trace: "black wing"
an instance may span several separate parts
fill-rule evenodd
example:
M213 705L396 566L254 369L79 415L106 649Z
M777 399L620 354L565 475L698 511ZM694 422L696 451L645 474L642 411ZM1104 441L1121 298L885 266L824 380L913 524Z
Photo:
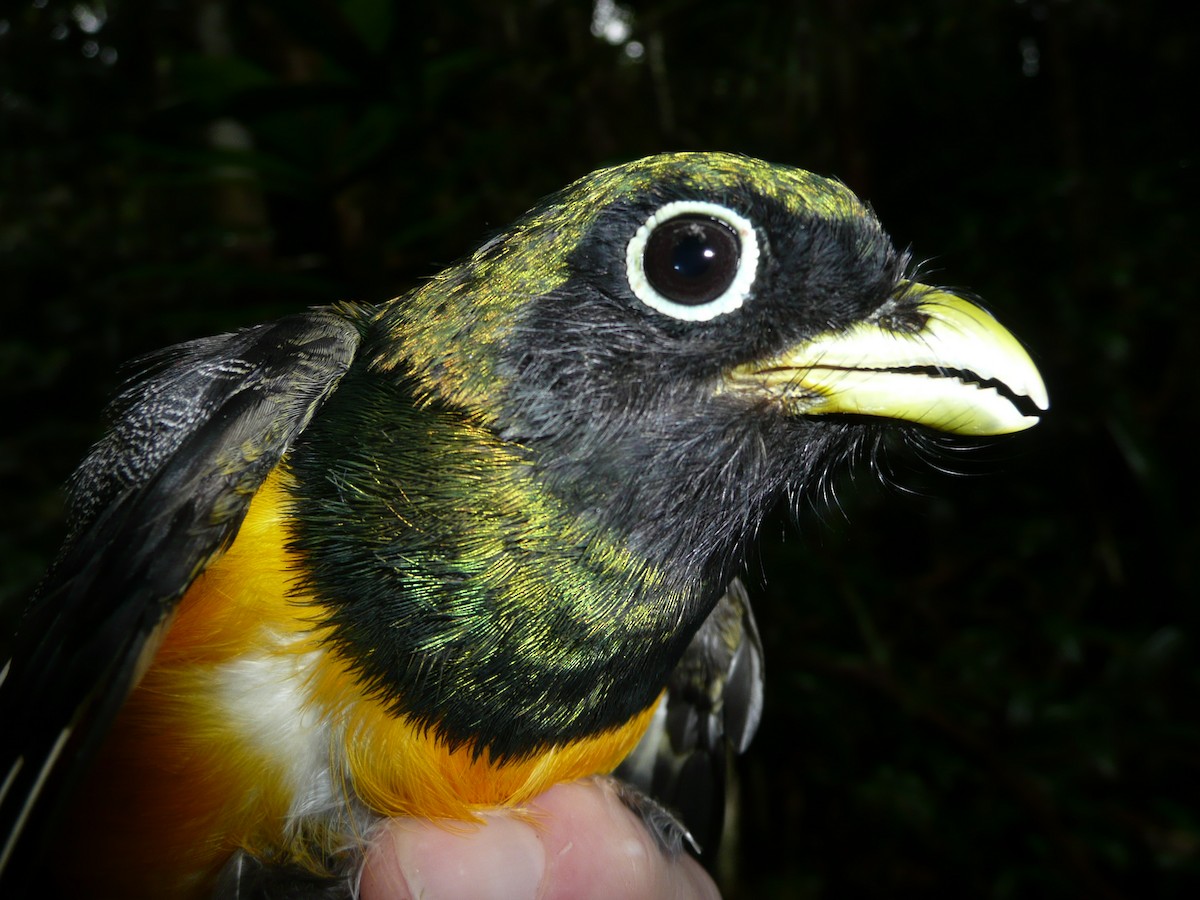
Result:
M361 337L350 316L325 308L238 332L179 345L158 356L152 369L116 399L112 429L95 447L70 480L71 517L68 538L20 623L11 657L0 670L0 808L0 886L15 887L32 871L40 855L40 842L152 654L161 626L193 580L231 544L255 492L349 367Z
M744 585L735 579L698 632L673 672L665 696L646 735L615 773L666 807L686 827L704 862L713 862L723 829L730 750L739 754L747 748L758 727L763 705L764 666L761 641Z

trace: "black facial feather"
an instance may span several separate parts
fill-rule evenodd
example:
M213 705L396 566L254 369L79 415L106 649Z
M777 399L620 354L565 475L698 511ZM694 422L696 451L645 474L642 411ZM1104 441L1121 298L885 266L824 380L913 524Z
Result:
M702 571L715 588L732 570L766 509L784 493L798 493L801 485L825 482L824 473L853 452L859 429L845 423L800 419L717 395L716 389L723 372L748 359L763 358L815 333L855 322L883 304L895 290L906 264L873 218L834 219L801 215L744 184L705 199L719 202L745 215L757 228L761 256L751 296L741 308L707 322L678 321L646 307L630 291L624 251L637 228L663 203L697 198L685 186L669 183L604 210L569 259L570 280L559 290L526 304L502 360L508 388L502 413L503 437L536 449L538 467L547 484L630 536L631 545L659 563L694 575Z

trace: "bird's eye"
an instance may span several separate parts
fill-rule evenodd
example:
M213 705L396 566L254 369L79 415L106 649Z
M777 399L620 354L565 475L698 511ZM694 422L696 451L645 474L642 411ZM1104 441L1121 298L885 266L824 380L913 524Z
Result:
M680 201L663 205L639 228L627 247L627 273L634 295L651 308L678 319L689 321L707 321L737 309L745 300L754 281L758 259L757 239L752 223L733 211L715 203Z

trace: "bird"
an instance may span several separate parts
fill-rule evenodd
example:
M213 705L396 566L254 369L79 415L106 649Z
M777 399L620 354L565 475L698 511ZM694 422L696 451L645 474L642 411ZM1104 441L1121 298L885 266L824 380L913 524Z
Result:
M70 478L67 537L13 634L0 676L2 876L17 896L56 828L87 822L88 845L50 867L65 887L99 897L247 895L246 870L350 890L373 826L390 816L473 821L486 809L521 806L555 783L620 771L634 781L630 803L674 819L671 802L650 799L663 748L717 757L748 745L762 709L762 647L740 575L765 517L780 504L797 509L843 467L877 452L890 433L995 436L1031 428L1050 407L1045 385L1027 350L987 310L963 293L924 284L868 206L838 180L728 152L671 152L597 170L545 199L461 260L398 298L377 304L341 302L174 347L148 358L110 407L111 426ZM688 835L685 821L661 829Z

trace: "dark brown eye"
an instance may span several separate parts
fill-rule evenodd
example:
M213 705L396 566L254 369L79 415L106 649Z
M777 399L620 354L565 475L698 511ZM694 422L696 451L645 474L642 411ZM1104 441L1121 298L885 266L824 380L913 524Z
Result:
M708 321L740 307L749 294L755 278L759 251L755 230L749 221L731 209L706 201L678 201L665 205L647 219L630 241L626 251L629 283L638 299L658 312L686 321Z
M725 224L711 218L698 215L682 215L659 225L646 242L644 265L646 277L652 287L668 300L690 306L708 303L725 293L737 274L740 255L740 245L736 234Z

